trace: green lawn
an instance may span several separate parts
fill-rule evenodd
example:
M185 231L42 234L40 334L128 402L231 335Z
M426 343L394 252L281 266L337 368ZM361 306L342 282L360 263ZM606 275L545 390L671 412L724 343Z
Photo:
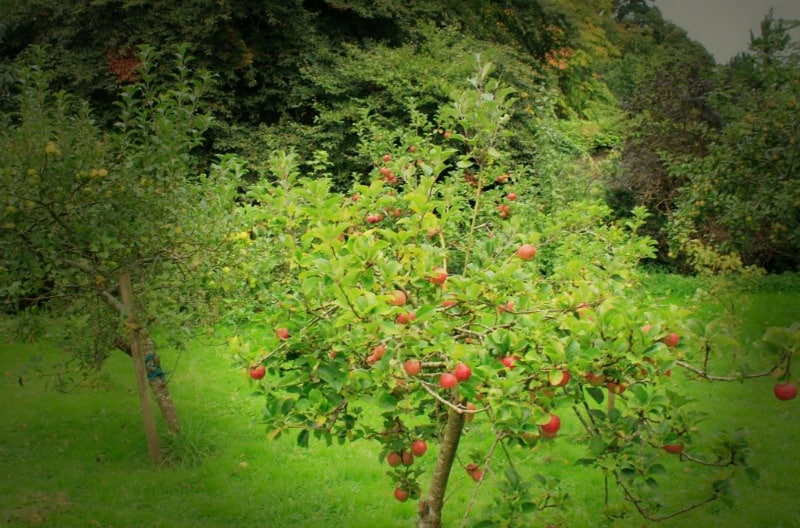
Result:
M273 528L383 527L414 527L415 504L394 501L391 483L378 459L378 445L366 442L330 447L313 443L309 449L296 448L288 436L269 443L259 419L261 399L252 395L250 381L230 366L223 335L210 335L181 352L163 348L161 360L172 376L171 390L186 430L179 445L163 442L167 451L184 455L184 463L156 470L148 459L130 359L120 353L110 359L105 370L82 389L65 394L46 389L41 382L27 377L22 387L17 380L31 357L41 355L48 360L58 359L58 353L44 343L0 343L1 372L0 445L0 510L5 526L100 527L232 527L261 526ZM800 527L800 400L779 403L771 394L772 380L763 379L740 383L690 383L678 372L674 382L698 398L698 404L712 416L701 428L746 428L761 478L755 485L742 478L737 484L738 498L731 507L716 504L660 524L666 527ZM569 440L580 434L577 425L566 420L558 439L524 451L521 469L560 477L572 500L564 511L548 512L548 521L562 527L604 527L602 478L594 469L574 466L574 461L584 455L580 445ZM800 319L800 290L795 277L765 280L757 291L742 294L744 312L743 334L759 335L767 325L786 325ZM445 525L458 527L475 486L465 472L454 470ZM695 478L665 452L665 464L677 466L675 474L661 480L666 499L675 501L694 492ZM688 279L659 276L652 279L653 291L675 300L690 297L695 285ZM465 438L465 449L487 444L487 435L478 427ZM634 516L604 525L628 528L654 525ZM431 468L436 452L433 446L420 462ZM489 498L484 496L475 507L478 512Z

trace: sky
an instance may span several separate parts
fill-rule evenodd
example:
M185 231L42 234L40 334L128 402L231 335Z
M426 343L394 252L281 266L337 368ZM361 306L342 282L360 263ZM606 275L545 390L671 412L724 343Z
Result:
M659 9L664 18L671 21L686 31L690 38L703 44L714 56L718 63L724 64L739 52L747 51L751 30L758 36L760 23L769 11L770 7L774 7L774 18L800 19L800 0L650 0Z

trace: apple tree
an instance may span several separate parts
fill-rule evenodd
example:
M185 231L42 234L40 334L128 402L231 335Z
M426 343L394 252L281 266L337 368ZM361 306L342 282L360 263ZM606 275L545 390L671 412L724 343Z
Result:
M716 436L708 442L696 425L699 416L670 375L680 360L690 365L692 343L682 332L687 310L646 299L640 292L638 262L653 255L653 242L636 234L647 215L639 208L625 221L612 221L608 206L589 200L575 200L565 207L553 207L537 187L536 168L511 164L506 129L516 101L514 91L491 77L491 65L480 66L469 87L440 109L435 125L421 119L407 131L370 128L364 143L375 164L347 194L333 192L323 153L318 153L311 174L302 174L294 153L278 153L271 161L270 172L251 186L245 213L254 237L243 241L253 259L249 273L266 275L260 308L254 315L258 336L233 340L233 350L265 395L264 414L270 438L293 433L304 447L312 438L336 443L365 438L375 442L398 500L418 499L418 527L440 528L448 481L456 468L466 470L478 490L489 478L500 483L500 498L476 526L518 526L562 503L565 495L554 480L515 462L509 446L535 446L541 442L558 442L561 425L570 421L584 431L570 439L586 444L584 463L595 466L645 518L655 519L677 513L661 511L656 487L667 457L696 462L711 473L707 494L697 499L699 504L726 496L729 481L747 461L748 448L740 434ZM480 457L463 449L462 438L480 429L493 439ZM429 478L420 457L433 458Z
M41 58L17 70L13 112L0 116L0 250L4 256L0 270L0 299L3 311L23 314L27 308L45 311L55 319L56 338L70 353L70 365L53 374L65 385L76 383L101 367L111 350L118 348L131 355L133 334L138 336L150 386L171 431L180 431L178 419L149 329L153 325L178 331L201 319L210 300L200 282L207 268L223 258L230 243L226 241L226 216L233 208L238 166L231 160L224 160L202 175L192 151L200 145L211 118L201 102L210 80L206 74L192 71L184 49L167 62L172 73L166 80L158 72L160 56L151 49L141 49L140 82L120 86L120 118L113 130L104 130L93 118L87 104L64 92L53 93ZM131 278L133 303L125 302L125 277Z

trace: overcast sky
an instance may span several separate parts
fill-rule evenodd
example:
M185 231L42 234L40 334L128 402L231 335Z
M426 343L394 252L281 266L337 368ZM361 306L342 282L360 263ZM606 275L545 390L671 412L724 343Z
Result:
M700 42L713 54L719 63L727 63L729 59L738 53L747 50L750 39L750 29L758 36L760 23L769 11L770 7L774 7L774 18L800 19L800 0L651 0L660 10L663 16L685 30L691 38Z

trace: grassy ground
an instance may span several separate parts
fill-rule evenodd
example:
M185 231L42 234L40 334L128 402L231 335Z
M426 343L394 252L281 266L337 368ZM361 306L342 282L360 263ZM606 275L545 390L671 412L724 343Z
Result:
M260 398L252 396L250 382L228 364L223 336L210 336L182 352L162 349L162 361L172 376L171 389L186 430L179 443L164 443L167 456L181 454L182 464L154 470L147 456L130 359L120 354L112 357L104 371L85 387L62 395L29 378L22 387L17 380L31 357L40 354L46 359L58 359L56 352L43 343L0 343L0 396L0 514L6 526L99 527L221 527L263 526L272 528L403 527L414 526L415 505L396 503L376 446L367 442L330 447L314 444L307 450L294 447L291 437L268 442L259 419ZM713 417L703 427L747 428L761 478L755 485L743 479L736 485L740 498L730 507L716 504L660 525L668 527L800 527L800 456L800 409L798 401L778 402L771 394L772 381L763 379L740 384L684 384ZM554 512L550 520L562 527L602 527L602 480L595 470L573 466L584 451L569 438L580 431L568 422L558 440L527 451L523 467L560 477L572 500L565 512ZM761 281L759 289L742 294L743 334L758 336L767 325L786 325L800 319L800 289L796 276ZM475 484L459 470L453 473L446 521L448 526L458 526ZM653 292L688 302L697 286L692 280L655 275L650 283ZM674 501L701 485L679 467L676 476L661 481L666 495ZM606 524L622 528L652 525L633 517ZM466 437L466 448L486 444L479 428ZM433 448L421 461L430 468L436 453ZM675 460L665 454L665 464Z

